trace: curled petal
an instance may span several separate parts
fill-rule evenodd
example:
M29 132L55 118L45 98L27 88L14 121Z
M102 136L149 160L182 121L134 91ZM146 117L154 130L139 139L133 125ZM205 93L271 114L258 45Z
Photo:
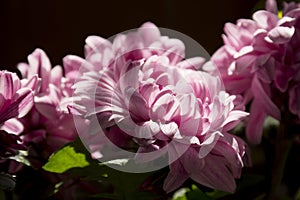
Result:
M261 10L256 12L253 15L253 19L255 20L259 27L263 28L261 29L269 30L274 27L275 27L278 20L277 14L276 14L266 11Z
M9 133L15 134L18 135L24 130L24 126L23 125L19 120L15 118L12 118L10 119L5 122L4 123L1 127L1 130L3 130Z
M294 27L286 27L280 26L271 30L268 34L268 38L273 42L276 44L278 44L287 43L292 37L294 35L295 29Z

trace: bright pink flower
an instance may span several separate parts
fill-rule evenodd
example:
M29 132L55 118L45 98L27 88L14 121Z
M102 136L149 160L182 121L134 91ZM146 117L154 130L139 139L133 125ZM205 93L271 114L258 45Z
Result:
M164 189L169 192L181 186L184 181L191 178L197 182L209 187L232 192L236 189L234 179L240 176L242 167L248 163L246 151L246 144L240 139L228 133L247 113L236 109L233 102L236 97L229 95L223 91L219 79L204 72L196 71L203 61L200 57L183 60L182 50L178 53L178 49L182 49L182 43L174 39L164 39L157 32L157 28L151 25L151 29L140 29L136 32L125 35L117 36L112 45L123 48L114 52L110 62L101 62L94 70L85 72L75 84L74 107L79 108L81 113L86 117L94 120L96 116L102 130L94 130L87 142L94 157L106 157L105 152L101 151L101 147L106 145L104 135L119 147L126 148L134 142L136 149L135 162L149 162L165 154L169 156L170 172L164 183ZM105 49L111 44L107 41L102 39L97 41L89 41L87 51L93 54L97 51L101 55L97 56L105 60ZM97 132L103 132L97 147ZM88 57L85 62L95 65ZM168 49L168 40L174 46ZM141 27L150 26L149 22ZM126 39L133 42L127 43ZM121 40L122 36L126 40Z
M36 84L30 84L30 81L27 81L27 86L22 85L20 80L16 74L6 71L0 71L0 159L0 163L6 161L1 158L6 158L17 154L18 150L24 150L25 147L21 144L21 140L18 134L19 134L23 131L23 127L21 123L17 119L25 116L29 112L33 105L33 90L36 86ZM37 79L37 77L33 77L32 82ZM26 87L30 85L33 87Z
M19 79L15 73L13 73L5 71L0 71L0 125L3 125L3 123L12 118L20 118L26 115L30 110L33 105L33 92L31 88L27 87L22 87L20 79Z
M230 94L239 95L243 95L245 104L251 102L250 115L246 133L249 141L256 144L261 141L262 131L262 127L266 116L271 116L280 121L282 106L290 104L288 110L296 115L300 112L295 104L294 97L297 96L295 88L299 81L299 59L300 51L299 47L300 35L300 7L294 3L284 4L283 16L279 18L276 2L273 0L267 0L266 5L267 10L262 10L258 11L253 14L253 20L239 19L236 24L226 23L224 30L226 35L223 35L224 45L212 56L212 60L218 68L206 69L214 74L220 71L226 89Z
M68 112L67 106L71 101L70 85L66 84L66 79L63 75L63 71L61 66L55 66L53 69L50 62L44 51L40 49L36 49L33 53L28 56L28 63L22 63L18 65L18 67L24 78L29 79L34 76L38 76L41 80L40 85L40 89L35 92L34 103L34 107L26 117L21 119L25 128L22 135L24 143L28 145L33 144L39 144L43 145L43 148L47 155L48 155L59 148L63 145L74 140L77 136L77 134L72 114Z

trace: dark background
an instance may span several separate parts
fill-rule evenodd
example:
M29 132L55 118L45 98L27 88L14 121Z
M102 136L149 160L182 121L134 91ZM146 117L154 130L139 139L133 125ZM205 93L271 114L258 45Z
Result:
M139 27L143 22L150 21L154 22L158 26L173 29L183 33L191 37L201 44L209 53L213 53L216 49L222 45L221 36L225 22L234 22L239 18L250 18L257 0L174 0L164 0L140 1L136 0L124 1L108 0L104 1L100 0L71 1L69 0L0 0L0 68L13 70L18 62L26 61L28 55L37 47L44 49L50 58L53 65L61 64L61 60L65 55L70 54L83 55L83 51L84 41L87 36L93 34L105 37L109 37L117 33L133 28Z

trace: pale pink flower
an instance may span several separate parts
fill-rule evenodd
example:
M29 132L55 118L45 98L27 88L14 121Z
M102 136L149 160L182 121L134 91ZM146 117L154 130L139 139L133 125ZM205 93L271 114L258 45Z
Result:
M239 178L243 166L249 162L246 152L246 145L241 139L228 133L247 113L236 109L234 104L235 96L231 96L222 90L221 83L219 79L204 72L197 71L203 61L200 57L183 60L182 53L178 54L177 49L182 49L181 42L172 42L173 47L164 51L164 40L156 38L158 49L149 46L153 41L147 43L140 35L140 31L117 37L130 38L131 43L122 42L123 40L114 39L113 46L116 42L122 49L114 52L110 62L99 62L100 69L95 66L94 70L85 72L75 84L74 105L86 117L92 119L96 118L102 129L97 131L105 133L96 141L97 133L92 133L87 143L94 157L105 157L100 146L106 146L104 135L119 147L126 148L134 142L136 149L135 162L146 162L151 161L165 154L169 157L170 172L164 183L164 189L168 192L172 191L181 186L186 179L191 178L197 182L206 186L226 191L233 192L235 188L234 178ZM94 41L87 45L96 49L86 48L88 52L99 52L99 58L105 59L105 50L110 43L102 39L101 45ZM152 28L141 33L152 38L151 32L158 29ZM96 65L87 57L85 66L89 65ZM144 45L138 46L132 45L135 41Z
M253 20L242 19L238 20L236 24L226 23L224 30L226 35L223 35L224 45L212 56L212 60L217 67L216 69L205 69L214 74L220 71L226 90L231 94L244 96L244 104L251 102L250 115L246 131L247 136L250 142L257 144L261 141L262 131L263 124L266 116L271 116L277 120L281 120L281 110L288 110L294 114L298 115L299 111L293 98L297 96L297 87L299 80L299 57L300 53L299 46L300 32L299 34L300 23L299 19L300 13L300 8L296 3L285 4L282 17L278 16L277 3L273 0L267 0L266 5L266 10L262 10L258 11L253 14ZM282 108L289 103L289 108Z

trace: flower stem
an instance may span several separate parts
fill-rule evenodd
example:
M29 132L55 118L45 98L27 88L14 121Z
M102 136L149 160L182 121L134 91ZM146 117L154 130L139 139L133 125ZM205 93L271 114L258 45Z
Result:
M278 199L279 197L278 195L279 191L278 191L282 180L286 163L289 153L290 150L293 143L293 139L289 137L288 123L284 123L287 122L283 120L280 124L279 131L279 132L276 138L275 145L275 157L272 170L271 179L271 186L269 191L268 198L270 200Z

